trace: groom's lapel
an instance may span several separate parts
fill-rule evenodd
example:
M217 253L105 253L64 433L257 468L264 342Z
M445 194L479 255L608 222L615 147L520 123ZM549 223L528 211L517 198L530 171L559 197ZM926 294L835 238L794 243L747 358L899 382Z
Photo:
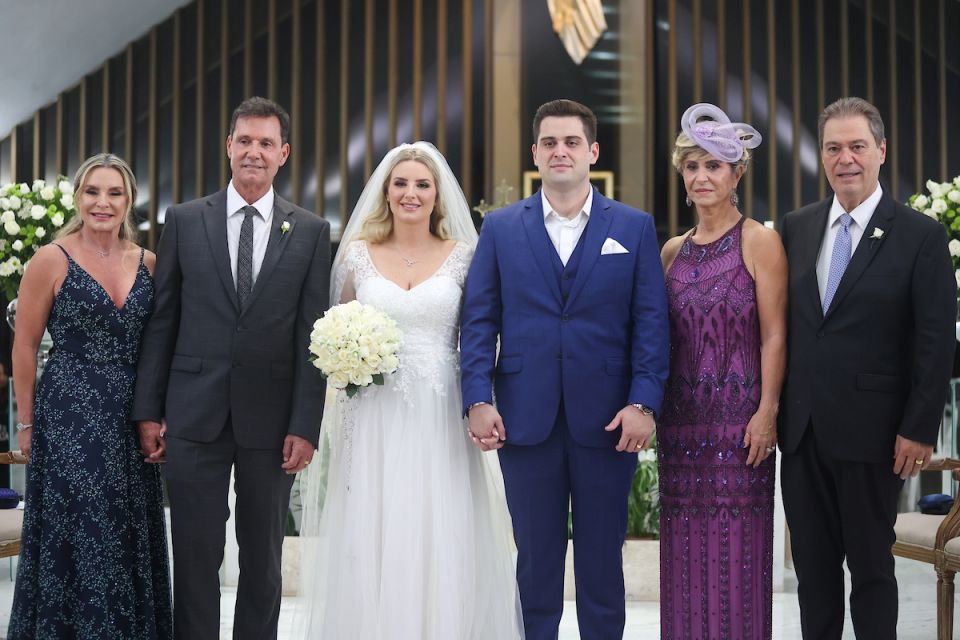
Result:
M572 305L578 295L583 289L587 280L599 257L603 244L612 221L611 201L601 195L598 191L594 190L590 218L584 230L583 246L576 278L572 286L566 306L568 308Z
M541 195L539 191L522 203L524 208L521 212L521 217L528 241L531 247L533 256L550 290L558 303L562 301L559 285L552 264L556 250L553 246L544 224Z
M227 231L226 192L223 190L205 199L206 207L202 210L203 222L211 252L216 268L227 294L236 311L240 310L230 263L229 250L227 244Z

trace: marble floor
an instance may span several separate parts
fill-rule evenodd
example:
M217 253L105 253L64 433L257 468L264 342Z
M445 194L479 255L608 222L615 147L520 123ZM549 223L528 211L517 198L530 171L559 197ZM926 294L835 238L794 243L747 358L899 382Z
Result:
M936 635L935 577L931 566L923 563L897 558L897 573L900 586L900 621L898 627L898 640L932 640ZM799 613L795 594L790 589L795 590L795 580L788 575L786 592L774 594L773 612L774 632L773 637L778 640L800 640ZM659 619L658 602L642 602L628 604L625 640L657 639L659 633ZM13 562L0 560L0 639L5 635L13 591ZM235 595L232 591L224 590L221 602L221 639L231 639L232 617ZM572 602L566 602L559 636L559 640L578 640L575 606ZM284 599L281 611L279 640L292 640L291 628L292 600ZM848 616L843 639L847 640L855 638Z

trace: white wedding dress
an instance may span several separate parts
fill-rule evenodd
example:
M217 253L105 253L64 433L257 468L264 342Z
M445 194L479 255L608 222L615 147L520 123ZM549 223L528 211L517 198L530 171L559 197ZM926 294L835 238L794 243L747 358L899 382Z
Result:
M304 514L306 553L303 560L301 584L308 611L299 624L301 637L328 640L512 640L523 636L511 530L496 454L483 454L471 444L462 415L459 376L458 330L462 288L472 254L471 246L459 242L434 276L408 291L377 273L364 240L351 243L338 278L347 279L360 302L378 307L395 319L404 336L399 369L386 377L385 385L365 387L351 399L340 391L325 415L321 455L327 456L324 478L309 478L306 504L323 505ZM319 536L308 536L314 526Z

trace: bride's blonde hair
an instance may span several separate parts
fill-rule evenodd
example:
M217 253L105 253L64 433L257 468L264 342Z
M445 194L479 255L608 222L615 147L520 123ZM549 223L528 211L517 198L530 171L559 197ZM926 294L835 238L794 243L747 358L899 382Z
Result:
M387 192L393 172L397 165L405 161L415 161L423 165L430 171L435 183L436 191L436 197L429 225L431 234L445 240L451 238L446 223L447 214L445 204L440 196L441 190L438 181L440 172L433 158L422 150L417 148L408 148L400 151L392 163L382 186L376 205L376 209L364 222L356 239L362 239L374 244L383 242L392 234L394 226L393 216L387 197Z

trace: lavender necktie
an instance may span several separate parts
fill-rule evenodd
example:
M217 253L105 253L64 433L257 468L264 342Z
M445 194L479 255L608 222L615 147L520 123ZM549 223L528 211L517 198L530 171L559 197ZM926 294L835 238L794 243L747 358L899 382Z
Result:
M843 275L849 263L851 256L852 241L850 233L850 226L853 218L847 213L843 213L839 219L841 225L837 232L834 242L826 287L822 304L823 314L827 312Z
M253 216L258 213L256 208L248 205L243 208L244 216L239 237L237 259L237 291L239 303L242 308L252 289L253 281L253 262L252 258L253 240Z

